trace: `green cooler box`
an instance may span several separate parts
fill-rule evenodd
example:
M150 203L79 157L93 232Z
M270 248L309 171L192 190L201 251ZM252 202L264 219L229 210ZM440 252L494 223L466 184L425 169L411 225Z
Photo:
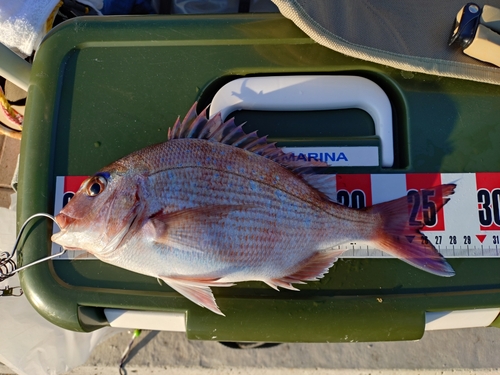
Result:
M357 209L408 194L412 207L410 217L422 216L426 224L424 234L407 241L431 241L456 269L455 277L443 278L426 273L360 243L348 243L344 255L320 281L299 285L300 292L284 290L277 292L261 282L245 282L230 288L212 288L225 318L203 309L155 279L120 269L79 253L66 253L63 257L28 268L19 274L24 292L39 313L58 326L77 331L90 331L106 326L185 331L189 339L276 342L340 342L420 339L426 329L435 329L499 325L500 299L500 151L500 86L405 72L350 58L316 44L282 15L261 15L80 18L61 24L46 37L33 62L22 142L18 206L18 225L37 212L57 213L85 177L104 166L136 150L166 140L168 129L179 115L183 116L196 100L200 111L211 103L210 112L222 111L225 118L233 116L249 131L257 130L302 160L323 160L330 165L327 172L337 174L338 201ZM50 242L53 224L42 218L30 222L17 262L24 265L61 250ZM453 180L459 186L450 202L438 213L432 196L411 193Z

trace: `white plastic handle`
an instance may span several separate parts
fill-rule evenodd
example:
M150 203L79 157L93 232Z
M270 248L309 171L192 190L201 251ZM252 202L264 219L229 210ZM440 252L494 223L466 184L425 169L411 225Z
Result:
M268 76L236 79L223 86L215 95L210 106L210 117L221 111L224 120L230 113L238 110L291 111L309 111L335 109L358 108L367 112L373 119L376 133L381 140L382 167L393 167L394 160L392 111L390 102L384 91L372 81L365 78L354 76Z

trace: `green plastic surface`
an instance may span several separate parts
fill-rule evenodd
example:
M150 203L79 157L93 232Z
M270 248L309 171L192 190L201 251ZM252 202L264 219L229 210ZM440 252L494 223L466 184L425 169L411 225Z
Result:
M393 105L396 159L395 168L356 168L349 171L374 173L499 171L500 167L500 130L499 124L500 87L477 83L404 72L344 56L316 44L288 20L274 15L78 18L62 24L50 33L40 47L33 64L22 142L18 206L18 225L34 212L53 212L55 179L59 175L89 175L113 161L145 146L166 140L167 130L179 115L183 116L196 99L202 109L224 83L242 76L300 74L358 75L373 80L386 91ZM90 331L106 324L102 308L114 308L187 313L187 334L190 339L212 339L215 330L219 341L317 342L411 340L420 338L424 333L425 311L500 307L500 259L450 259L457 276L442 278L425 273L395 259L344 259L337 262L323 280L300 286L301 292L285 291L277 292L262 283L248 282L229 288L214 288L214 294L225 318L197 306L166 286L160 286L155 279L126 271L97 261L56 261L40 264L21 272L20 277L25 294L40 314L55 324L71 330ZM293 115L280 113L237 113L237 121L248 120L248 128L257 129L283 144L378 144L370 117L359 109L312 114ZM20 266L49 254L52 225L42 218L31 223L18 259ZM321 115L342 125L333 132L321 119Z

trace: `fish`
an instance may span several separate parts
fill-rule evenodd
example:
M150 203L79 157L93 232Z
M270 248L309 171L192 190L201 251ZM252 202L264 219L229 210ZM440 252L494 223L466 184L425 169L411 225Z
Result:
M243 281L260 281L277 290L281 288L298 291L294 285L321 279L343 252L337 245L349 242L363 241L429 273L447 277L454 275L454 270L430 242L409 241L404 237L420 235L425 223L409 221L409 202L407 196L361 209L349 208L337 202L335 175L322 173L327 165L320 161L295 160L293 156L255 132L247 133L231 119L225 122L220 114L207 118L207 109L198 114L195 103L181 122L179 117L168 133L168 140L134 152L106 166L84 181L74 196L55 218L60 230L50 240L69 250L85 250L104 262L135 272L157 278L193 302L219 315L224 315L215 300L211 287L228 287ZM446 184L433 187L437 212L449 201L457 184Z

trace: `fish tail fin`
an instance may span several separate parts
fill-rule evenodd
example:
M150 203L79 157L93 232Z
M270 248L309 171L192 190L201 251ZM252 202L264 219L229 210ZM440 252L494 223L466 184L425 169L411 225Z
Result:
M407 196L394 200L378 204L368 209L373 214L378 214L381 218L381 226L377 229L372 241L377 248L386 252L408 263L413 266L433 274L446 277L453 276L455 273L453 269L431 243L422 237L420 230L424 227L425 223L413 217L410 223L410 202ZM436 214L449 200L449 196L453 194L456 184L445 184L433 188L435 200L434 201Z

